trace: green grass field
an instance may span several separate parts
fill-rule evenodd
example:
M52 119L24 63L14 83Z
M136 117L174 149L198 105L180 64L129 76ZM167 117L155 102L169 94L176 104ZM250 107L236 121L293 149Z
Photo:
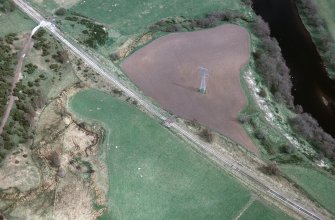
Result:
M316 0L320 9L320 12L322 16L326 21L330 31L332 33L334 40L335 38L335 1L333 0Z
M234 9L238 10L241 8L239 0L209 0L205 1L201 0L172 0L168 1L164 0L126 0L128 1L120 0L100 0L90 1L86 0L80 2L70 9L104 23L111 24L113 29L118 30L123 35L129 35L136 34L148 26L164 18L172 16L197 16L207 12L219 10L224 8L227 9Z
M249 220L253 219L262 220L287 220L292 219L292 218L286 215L283 215L283 213L273 208L274 207L267 206L262 203L258 201L254 201L251 205L243 214L239 219L240 220Z
M282 170L293 180L305 190L309 194L322 205L332 213L335 214L335 179L327 176L327 175L317 171L317 170L296 166L290 166L281 166Z
M8 14L0 13L0 37L2 37L10 33L16 33L20 34L24 33L29 32L36 26L36 23L34 22L20 11L17 9L12 12L6 13Z
M163 127L155 120L130 105L104 93L94 90L85 90L74 96L70 102L70 107L79 117L100 122L109 130L109 136L105 138L105 147L108 153L107 159L110 185L108 200L108 210L103 219L231 219L236 216L249 200L251 193L234 180L223 171L194 150L184 142ZM270 208L264 207L264 211L273 212Z

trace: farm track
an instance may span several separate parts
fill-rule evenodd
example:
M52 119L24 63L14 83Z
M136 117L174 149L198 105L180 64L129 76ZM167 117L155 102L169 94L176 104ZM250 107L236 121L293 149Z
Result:
M250 188L255 192L270 198L276 202L297 213L304 218L320 220L323 219L332 219L331 215L326 211L315 206L309 201L308 205L303 205L296 201L299 200L296 194L286 192L278 186L265 179L260 177L258 172L249 168L241 163L238 159L234 158L230 155L223 153L213 146L199 139L199 137L182 127L176 123L172 123L170 129L179 135L193 143L194 148L210 158L223 168L229 173L234 176ZM161 113L154 105L147 101L131 89L126 86L120 81L94 57L86 52L79 46L69 41L65 34L64 34L51 23L41 16L38 12L25 2L21 0L14 0L17 6L34 20L40 24L39 26L45 28L70 49L74 54L82 59L85 63L120 89L123 90L126 95L135 99L138 103L140 105L153 115L164 121L168 118Z

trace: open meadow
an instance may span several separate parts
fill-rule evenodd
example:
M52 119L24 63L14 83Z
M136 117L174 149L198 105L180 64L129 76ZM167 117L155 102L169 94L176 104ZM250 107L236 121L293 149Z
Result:
M0 37L2 37L8 34L12 33L16 33L19 35L29 32L36 26L36 23L20 11L18 10L13 10L15 11L5 14L1 12L0 15Z
M133 107L105 93L94 90L85 90L75 95L70 102L70 108L76 115L84 120L92 120L102 124L108 132L101 150L107 150L107 158L109 181L108 210L103 219L231 219L239 215L241 211L251 198L251 193L206 158L196 152L187 144L174 135L155 120ZM276 212L271 208L264 206L261 211ZM257 212L260 218L263 212ZM283 219L287 219L287 216L283 215Z

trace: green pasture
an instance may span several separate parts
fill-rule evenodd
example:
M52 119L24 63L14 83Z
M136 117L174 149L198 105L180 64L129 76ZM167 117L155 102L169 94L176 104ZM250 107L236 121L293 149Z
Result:
M292 219L292 218L284 214L280 211L275 209L272 207L266 205L258 201L254 201L251 205L243 214L239 219L240 220L249 220L253 219L262 220L287 220Z
M110 134L105 138L104 148L108 154L107 158L109 181L108 210L102 219L231 219L236 216L247 203L251 197L251 193L234 180L223 171L200 154L194 151L191 147L147 115L128 104L102 92L94 90L85 90L75 95L70 102L70 107L80 118L101 122Z
M36 26L36 23L34 22L28 17L20 11L17 9L12 12L4 13L0 12L0 37L2 37L10 33L14 33L21 34L29 32Z
M314 169L296 166L285 165L281 167L283 172L291 178L295 182L300 186L311 196L323 206L327 209L334 214L335 212L335 179L325 174Z
M197 16L212 11L223 9L232 9L239 10L241 7L239 0L209 0L205 1L201 0L172 0L168 1L164 0L126 0L87 0L85 1L81 1L70 9L71 10L97 20L97 21L112 25L113 29L118 31L123 35L129 35L136 34L148 26L164 18L172 16Z

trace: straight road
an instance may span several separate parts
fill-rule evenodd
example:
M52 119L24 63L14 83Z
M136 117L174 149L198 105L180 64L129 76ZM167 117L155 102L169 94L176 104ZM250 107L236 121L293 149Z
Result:
M317 212L315 208L304 206L295 201L298 199L292 194L288 195L283 192L277 187L273 185L269 182L263 179L259 178L258 173L244 166L231 156L221 152L213 146L203 141L197 136L175 123L171 123L170 128L176 133L192 142L197 149L225 168L228 172L242 179L254 183L248 187L252 187L256 191L261 192L300 214L306 218L318 220L331 218L330 216L323 213ZM150 113L164 121L168 118L161 113L154 105L144 99L134 91L123 84L102 64L95 58L79 46L71 43L63 33L51 23L49 22L34 9L23 0L13 0L21 10L42 26L48 30L60 41L68 47L73 53L79 57L88 65L98 73L103 76L124 92L128 96L134 99Z

